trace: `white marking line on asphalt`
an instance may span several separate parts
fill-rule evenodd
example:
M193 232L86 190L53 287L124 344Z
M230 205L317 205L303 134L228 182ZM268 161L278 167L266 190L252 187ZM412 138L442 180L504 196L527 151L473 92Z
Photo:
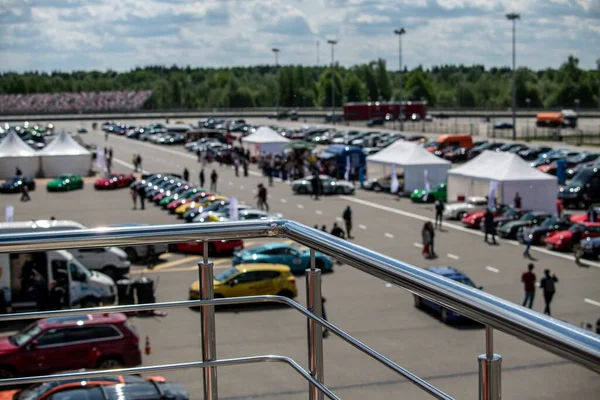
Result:
M339 198L368 206L418 220L429 222L434 218L425 217L421 215L381 205L364 200L342 195L343 196L338 196ZM530 251L535 251L574 262L574 256L569 255L552 251L542 247L531 247ZM484 233L480 231L466 228L462 226L445 222L444 227L483 237ZM516 246L522 246L519 242L501 239L497 239L499 242L509 244ZM600 263L585 260L585 264L596 268L600 268Z
M390 283L386 283L385 286L387 288L392 288L393 286L394 285Z
M357 226L361 229L366 230L367 228L367 226L362 224L360 224Z
M304 209L304 206L302 204L298 204L297 207L300 209Z
M283 203L287 203L287 200L283 198L279 200L281 201L279 202Z
M134 170L134 166L131 164L119 159L115 158L113 158L113 161L119 164L131 169L132 170ZM140 171L145 174L149 173L147 170L143 169Z
M584 301L586 303L596 306L600 307L600 302L587 298L585 298Z
M423 245L420 243L414 242L413 245L418 248L423 248Z
M485 269L494 273L498 273L500 272L499 269L489 266L486 266Z
M336 217L336 221L339 222L343 222L343 219L340 217Z
M386 233L388 232L384 233L384 236L390 239L393 239L394 237L394 235L390 233Z
M459 260L460 258L460 257L454 254L450 253L447 254L448 258L450 258L455 260Z
M318 215L322 215L324 213L322 211L318 210L317 210L314 212Z

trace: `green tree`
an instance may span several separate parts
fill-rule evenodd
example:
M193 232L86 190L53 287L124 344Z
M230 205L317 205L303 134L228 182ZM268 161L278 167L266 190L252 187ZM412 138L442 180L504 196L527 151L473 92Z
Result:
M385 60L379 59L377 62L376 72L376 76L377 86L379 94L379 99L385 101L390 100L392 92L391 90L389 78L387 73Z
M364 85L353 71L347 71L344 81L344 90L346 101L351 102L357 102L364 101L366 97L366 89Z
M332 93L331 82L332 84L331 75L331 69L328 69L327 71L321 74L318 85L319 100L319 104L323 107L330 107L332 104L332 99L331 95ZM335 104L339 105L343 104L343 90L342 81L340 76L336 71L334 74L334 83L335 81L334 94Z

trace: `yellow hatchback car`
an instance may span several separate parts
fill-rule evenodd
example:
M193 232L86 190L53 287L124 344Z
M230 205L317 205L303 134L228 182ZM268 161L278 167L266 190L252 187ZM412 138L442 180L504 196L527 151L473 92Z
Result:
M297 289L294 276L293 276L289 267L281 264L241 264L237 266L226 270L216 275L214 279L214 298L266 295L278 295L293 298L297 296ZM192 283L189 292L189 300L200 300L200 293L199 280Z
M183 204L177 208L176 207L175 213L179 215L185 214L188 210L201 207L204 208L211 204L212 202L217 201L225 201L229 200L226 196L215 195L217 196L212 196L202 199L202 201L194 202L190 202Z

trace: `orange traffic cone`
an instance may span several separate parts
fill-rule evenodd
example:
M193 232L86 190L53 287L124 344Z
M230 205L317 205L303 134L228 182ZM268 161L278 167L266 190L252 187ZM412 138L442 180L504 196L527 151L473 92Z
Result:
M151 346L150 343L149 338L150 337L146 336L145 345L145 353L146 355L150 355L152 352Z

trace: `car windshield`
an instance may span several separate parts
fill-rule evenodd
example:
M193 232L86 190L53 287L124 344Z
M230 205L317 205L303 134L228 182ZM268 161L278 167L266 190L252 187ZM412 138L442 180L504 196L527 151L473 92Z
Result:
M532 213L529 213L524 215L519 219L522 221L530 221L534 219L535 217L536 216Z
M540 226L545 228L553 226L557 221L558 223L558 219L554 218L549 218L545 220Z
M42 332L42 328L36 323L33 323L19 332L9 337L11 343L16 346L21 346L25 344Z
M567 187L570 188L574 188L583 186L591 177L593 175L597 172L595 168L591 169L583 169L576 175L575 176L568 185Z
M227 280L238 273L240 271L236 268L231 268L229 269L224 271L216 275L214 279L215 280L219 282L223 282Z
M461 277L454 279L455 281L466 285L474 288L476 287L474 283L467 277Z
M518 211L514 209L508 209L501 215L504 217L512 217L516 215Z
M586 230L586 226L582 224L575 224L568 229L570 232L574 232L577 230L579 230L581 232L585 231Z
M69 175L59 175L58 179L60 180L64 180L69 179L72 177Z

